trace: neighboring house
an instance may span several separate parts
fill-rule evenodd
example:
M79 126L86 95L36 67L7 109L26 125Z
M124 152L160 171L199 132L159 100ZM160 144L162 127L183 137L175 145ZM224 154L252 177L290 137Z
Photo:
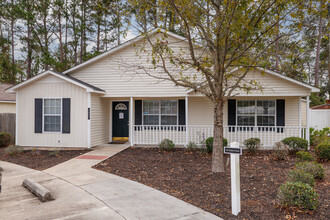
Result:
M326 100L326 103L321 105L311 107L311 127L318 129L322 129L326 127L330 127L330 100Z
M185 145L191 141L200 144L208 137L213 135L213 105L205 96L175 85L169 81L159 80L144 73L137 74L133 67L137 63L148 66L147 62L148 56L140 58L136 55L137 45L143 45L143 37L137 37L125 43L68 70L63 73L59 73L49 70L38 75L7 90L17 95L17 127L16 144L25 146L60 147L90 147L118 140L128 140L131 145L155 145L165 138L171 139L178 145ZM252 137L259 137L264 147L272 147L274 143L288 136L299 136L304 137L305 133L301 121L301 97L308 97L313 91L318 93L319 89L284 76L273 71L256 69L248 73L246 80L257 80L263 87L263 91L253 91L249 94L238 90L237 95L224 104L224 136L229 142L237 141L242 144L245 139ZM179 48L186 48L186 42L184 38L175 34L167 32L167 40ZM125 68L124 63L129 63L132 68ZM152 36L162 33L153 32Z
M5 90L13 86L12 84L0 83L0 113L16 113L16 95L14 94L7 93Z

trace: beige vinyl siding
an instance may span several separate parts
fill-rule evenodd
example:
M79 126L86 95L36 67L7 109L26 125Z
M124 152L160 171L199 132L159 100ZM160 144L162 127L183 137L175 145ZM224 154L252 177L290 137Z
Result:
M0 113L16 113L16 104L14 103L10 103L0 102Z
M188 119L189 125L213 125L213 104L205 97L189 97L188 102ZM232 99L241 100L253 100L257 99L261 100L274 99L285 99L285 126L299 126L299 97L241 97L236 97ZM224 105L224 126L228 125L228 107L227 102Z
M54 76L48 76L32 84L21 88L18 91L18 97L17 102L19 106L17 118L17 145L36 147L87 147L87 95L86 90L67 82ZM54 133L34 133L35 98L71 98L71 124L70 134Z
M148 75L142 70L138 70L137 66L143 64L152 75L165 74L161 68L154 70L150 60L150 56L144 53L141 57L137 56L137 50L141 47L141 43L136 46L131 45L115 53L107 56L69 74L70 75L100 88L106 91L105 97L170 97L185 96L187 89L182 87L175 86L173 82L160 80ZM179 50L183 43L176 43L177 46L173 49ZM169 40L178 41L177 39L167 39Z
M92 94L91 97L91 147L95 146L108 143L109 142L110 122L110 101L109 99L100 97L100 95Z

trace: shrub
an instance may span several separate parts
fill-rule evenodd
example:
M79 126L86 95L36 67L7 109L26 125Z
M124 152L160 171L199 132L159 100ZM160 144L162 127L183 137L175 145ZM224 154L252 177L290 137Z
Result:
M288 181L291 182L300 182L308 184L311 186L314 186L315 180L312 174L308 173L305 173L298 170L291 170L289 173L288 177Z
M205 141L207 152L211 153L213 149L213 141L214 141L213 137L210 137L205 140ZM223 147L226 147L228 144L228 140L225 138L223 138Z
M330 160L330 143L327 143L325 142L320 144L315 148L315 152L319 160Z
M58 148L54 150L49 152L49 156L58 156L60 152L60 149Z
M191 141L191 143L190 141L186 147L187 150L190 151L195 151L201 149L201 147L199 147L196 143Z
M280 186L277 196L278 200L279 198L279 203L284 206L296 206L300 208L301 209L305 209L314 210L318 206L318 202L317 198L318 196L314 189L308 184L307 184L300 182L286 182Z
M330 142L330 128L328 127L326 127L321 130L317 130L313 128L310 128L310 142L312 146L316 146L323 142Z
M22 146L16 145L11 145L9 146L5 149L5 153L11 155L17 155L23 153L24 150Z
M325 175L325 171L321 164L319 164L315 162L301 162L296 165L297 170L302 172L311 174L315 179L324 179Z
M175 145L173 141L168 139L164 139L160 142L159 147L161 150L171 151L174 150Z
M273 154L276 161L277 160L282 160L286 159L286 158L288 154L288 147L284 144L281 142L276 142L274 146Z
M248 138L250 139L246 139L244 142L244 145L247 147L248 151L254 153L260 146L260 139L258 138Z
M297 152L296 153L297 157L302 161L310 161L314 160L314 158L309 152L305 151L299 151Z
M9 133L1 132L0 135L0 148L8 147L10 145L11 141L11 135Z
M284 139L281 142L285 144L289 147L290 151L294 152L294 153L300 150L307 150L308 148L308 141L302 138L296 137L288 137Z

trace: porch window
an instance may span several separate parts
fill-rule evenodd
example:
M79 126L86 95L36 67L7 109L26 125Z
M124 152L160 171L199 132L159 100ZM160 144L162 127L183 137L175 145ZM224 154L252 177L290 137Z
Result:
M238 100L237 103L237 125L240 126L275 126L275 100Z
M143 125L177 125L178 121L178 107L177 100L144 100L143 103Z
M61 127L62 107L62 100L60 99L44 99L44 112L43 116L44 120L43 128L44 132L61 132Z

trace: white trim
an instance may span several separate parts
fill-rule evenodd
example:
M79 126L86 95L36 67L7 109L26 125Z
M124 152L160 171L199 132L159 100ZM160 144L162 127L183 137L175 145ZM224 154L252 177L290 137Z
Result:
M185 120L186 124L185 122L186 130L186 147L188 146L189 142L189 129L188 129L189 127L188 118L189 120L188 115L188 96L186 96L185 99Z
M0 101L0 103L3 103L14 104L17 102L15 101Z
M118 46L113 48L108 51L101 54L80 64L69 69L63 72L63 74L67 74L71 72L81 68L87 65L114 53L124 48L125 48L138 41L144 39L144 35L140 35ZM176 38L180 40L187 41L187 39L186 38L171 32L163 29L157 28L150 32L149 35L152 35L156 33L165 33L170 36Z
M88 120L88 114L87 117L87 147L90 148L91 148L91 118L92 114L91 103L91 94L89 91L87 94L87 113L89 108L90 113L89 111L89 115L90 117Z
M298 108L298 118L299 122L298 122L300 130L301 130L302 123L301 108L301 104L302 100L301 97L299 97L299 101L298 106L299 110ZM301 137L301 133L300 131L299 137Z
M15 115L16 119L14 120L16 120L15 125L16 123L15 132L15 145L18 145L18 101L15 107L16 107L16 117ZM16 93L16 100L18 100L18 90Z
M308 142L308 150L310 150L310 131L309 133L310 125L310 120L311 112L309 106L310 97L308 95L306 98L307 103L306 104L306 116L307 114L306 121L306 138Z
M109 127L109 142L112 142L113 141L112 137L113 139L113 109L114 111L113 106L113 102L129 102L129 99L121 99L119 100L110 100L110 110L109 125L110 129Z
M42 133L52 133L52 134L56 133L61 134L62 132L62 128L63 106L63 98L55 97L45 97L47 98L42 98ZM45 131L44 128L45 120L45 116L60 116L60 131ZM45 100L60 100L60 106L61 111L60 114L45 114L44 107Z
M178 99L145 99L147 100L142 100L142 125L147 126L155 126L153 125L145 125L144 122L144 116L157 116L159 117L158 121L159 121L157 125L162 125L161 122L162 115L163 116L175 116L177 117L176 124L174 125L168 125L169 126L173 126L178 125L179 117L179 106ZM168 101L176 101L177 108L176 109L176 114L162 114L161 111L161 105L163 100ZM159 106L158 104L159 112L158 114L149 114L145 115L143 109L144 111L144 101L159 101ZM167 125L163 125L166 126L168 126Z
M134 145L133 124L133 97L130 97L129 106L129 140L130 146L133 146Z
M76 81L70 79L65 76L62 76L62 74L53 72L54 71L48 70L35 76L25 81L6 90L6 92L11 93L15 93L18 88L22 87L31 83L46 76L47 75L52 75L59 78L64 80L70 83L86 89L87 92L91 92L96 93L105 94L105 92L95 90L83 84Z

